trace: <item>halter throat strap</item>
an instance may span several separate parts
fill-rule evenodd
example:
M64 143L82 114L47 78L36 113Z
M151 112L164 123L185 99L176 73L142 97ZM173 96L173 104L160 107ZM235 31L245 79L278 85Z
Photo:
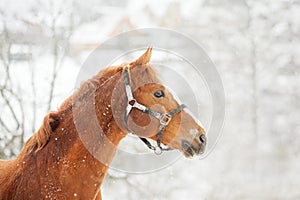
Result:
M157 154L161 154L163 150L164 151L172 150L169 148L162 148L161 143L164 131L166 127L170 122L173 116L182 111L186 106L183 104L180 105L175 109L167 113L159 113L138 102L137 101L134 97L130 83L129 69L128 65L123 68L123 79L125 87L125 90L127 98L127 105L126 110L124 116L124 124L126 129L130 132L134 134L134 132L129 128L128 123L129 116L133 108L134 109L135 108L141 111L150 115L159 120L160 124L158 129L157 140L157 145L156 147L151 144L146 138L139 137L148 147L148 148L152 150Z

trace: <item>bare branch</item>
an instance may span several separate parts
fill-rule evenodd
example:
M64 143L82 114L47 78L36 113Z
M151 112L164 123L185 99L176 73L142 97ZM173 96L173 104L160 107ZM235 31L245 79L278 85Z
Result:
M0 90L0 93L5 102L5 103L8 107L16 124L17 125L16 130L18 130L19 129L21 125L16 115L16 113L14 109L9 100L4 93L4 90Z
M69 44L67 44L60 56L58 51L59 47L57 36L56 27L56 19L62 14L62 10L60 9L57 14L58 15L53 16L52 25L51 24L52 35L53 39L54 37L53 50L53 54L54 58L52 72L52 76L50 84L50 91L49 95L48 106L47 110L49 111L51 108L52 101L54 97L55 83L56 85L57 75L58 73L60 68L61 68L63 61L67 53L69 48ZM73 26L71 25L70 27L69 34L66 38L65 40L68 42L72 34Z
M5 80L3 86L3 87L7 87L6 86L10 80L10 68L11 60L9 59L11 50L11 45L12 45L10 41L9 33L7 27L6 20L5 22L4 17L2 17L3 29L3 36L4 36L3 40L7 42L7 50L4 49L5 47L2 47L2 52L0 53L0 57L2 61L5 68L6 75ZM4 46L4 42L3 45Z
M52 37L54 41L53 42L53 55L54 57L52 69L52 75L50 85L50 91L49 96L47 112L48 111L51 109L51 104L53 99L54 91L55 84L57 76L57 71L58 53L58 46L57 42L58 42L56 38L56 18L57 17L53 16L51 25Z
M33 61L31 56L29 60L28 59L28 64L29 68L31 67L33 69L29 69L31 71L31 76L30 81L32 93L33 96L31 104L32 108L32 116L33 118L31 124L31 128L33 133L35 132L36 118L36 95L35 78L35 69ZM32 45L29 44L30 52L32 56Z
M20 110L21 115L21 119L19 120L18 121L18 128L17 126L16 130L21 129L21 136L20 134L21 140L21 145L25 144L24 143L25 126L25 116L24 107L24 103L21 97L17 95L19 94L15 92L11 89L9 89L5 88L5 91L9 93L17 102ZM17 119L15 111L14 111L13 115L15 116L15 120ZM1 91L4 95L4 90L2 90ZM6 98L8 101L8 97L7 97L3 99L5 100ZM6 106L10 106L12 105L8 105Z
M5 132L11 133L11 131L6 125L1 118L0 116L0 123L2 127L7 131Z

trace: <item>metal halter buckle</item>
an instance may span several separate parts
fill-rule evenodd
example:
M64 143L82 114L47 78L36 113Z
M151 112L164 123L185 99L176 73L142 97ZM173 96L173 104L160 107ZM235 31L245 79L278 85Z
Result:
M167 126L171 120L172 116L168 114L162 114L160 120L160 124L164 126Z

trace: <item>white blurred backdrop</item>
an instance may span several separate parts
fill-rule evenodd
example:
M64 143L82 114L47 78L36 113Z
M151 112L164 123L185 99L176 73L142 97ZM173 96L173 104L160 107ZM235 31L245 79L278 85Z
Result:
M24 143L39 127L45 114L50 110L56 110L66 97L72 94L78 72L88 55L105 40L122 32L140 28L166 28L181 32L198 42L204 49L215 64L224 84L226 99L226 119L220 139L212 152L204 159L182 159L165 169L155 173L136 175L120 173L111 170L105 180L102 191L104 199L115 200L119 199L168 200L188 199L192 200L255 199L267 200L300 199L300 73L300 0L262 0L258 1L244 0L181 0L149 1L119 0L106 1L102 0L26 0L0 0L0 158L14 158L19 152ZM209 112L206 106L211 104L204 97L202 104L204 116ZM179 64L181 60L173 60Z

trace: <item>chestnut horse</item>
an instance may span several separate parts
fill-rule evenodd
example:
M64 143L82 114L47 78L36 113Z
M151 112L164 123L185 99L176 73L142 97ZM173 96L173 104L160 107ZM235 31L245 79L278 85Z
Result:
M153 67L149 64L152 51L149 47L142 56L133 62L114 67L110 67L101 71L95 76L82 84L78 90L62 104L58 110L47 114L40 129L27 141L19 156L14 160L0 161L0 200L43 199L101 199L100 187L119 143L129 132L135 132L151 150L166 150L160 145L163 144L170 148L179 150L187 157L203 153L206 145L205 131L195 118L181 105L177 102L175 97L160 83ZM81 123L86 129L80 131L85 133L80 136L78 129ZM157 141L157 147L153 146L146 138ZM82 113L78 120L75 116L74 112ZM96 120L90 118L95 112ZM91 150L87 150L87 144Z

